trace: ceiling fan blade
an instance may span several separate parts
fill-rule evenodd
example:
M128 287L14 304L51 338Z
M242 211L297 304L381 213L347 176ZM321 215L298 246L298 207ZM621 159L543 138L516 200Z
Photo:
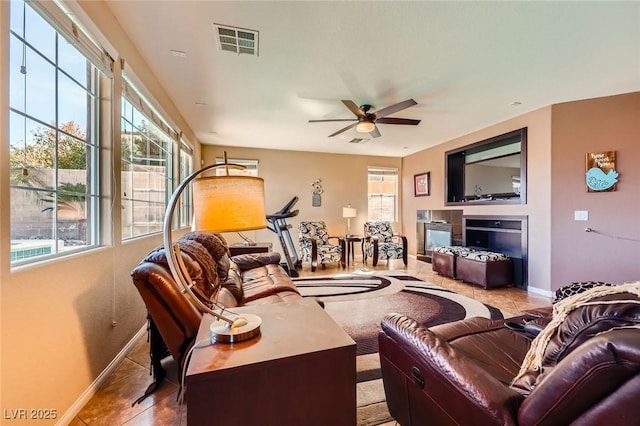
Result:
M373 113L377 118L381 118L394 113L410 107L418 104L414 99L410 99L381 109Z
M350 100L342 100L343 104L354 114L358 117L365 117L366 115L364 111L352 101Z
M353 118L349 119L324 119L312 120L308 120L309 123L328 122L332 122L351 121L356 121L359 119Z
M389 124L412 125L418 125L421 121L422 120L412 119L401 118L387 117L382 117L384 118L375 119L376 123Z
M359 123L357 122L353 123L348 126L329 135L329 137L332 137L344 132L354 127Z
M368 133L374 138L380 137L381 135L377 127L377 125L374 130L371 132Z

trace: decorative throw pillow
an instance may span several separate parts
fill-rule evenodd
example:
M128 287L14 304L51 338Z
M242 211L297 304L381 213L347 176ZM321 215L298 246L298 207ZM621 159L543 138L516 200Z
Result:
M611 286L614 284L597 281L587 281L585 282L573 282L556 290L554 303L576 294L584 292L586 290L599 286Z

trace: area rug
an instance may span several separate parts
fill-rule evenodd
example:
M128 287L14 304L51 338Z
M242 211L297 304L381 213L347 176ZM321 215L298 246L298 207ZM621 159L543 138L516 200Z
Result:
M394 312L406 315L427 327L475 316L481 316L493 319L499 319L505 317L500 310L470 298L397 271L372 271L363 273L344 274L298 278L293 278L302 296L315 298L323 302L327 313L353 338L357 345L357 413L359 426L373 426L392 421L386 406L378 353L377 335L380 329L380 323L385 314Z

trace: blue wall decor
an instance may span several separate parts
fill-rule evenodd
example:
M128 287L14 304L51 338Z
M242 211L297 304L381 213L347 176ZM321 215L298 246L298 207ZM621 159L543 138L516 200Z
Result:
M616 164L616 155L615 151L609 151L607 152L599 152L587 153L586 158L586 168L585 179L588 192L596 192L615 191L618 180L619 173L615 170Z

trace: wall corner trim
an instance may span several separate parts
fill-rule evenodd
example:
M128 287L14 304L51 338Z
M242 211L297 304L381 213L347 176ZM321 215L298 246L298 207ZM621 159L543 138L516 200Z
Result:
M552 298L554 298L556 293L550 290L541 289L536 287L528 286L527 291L534 294Z

